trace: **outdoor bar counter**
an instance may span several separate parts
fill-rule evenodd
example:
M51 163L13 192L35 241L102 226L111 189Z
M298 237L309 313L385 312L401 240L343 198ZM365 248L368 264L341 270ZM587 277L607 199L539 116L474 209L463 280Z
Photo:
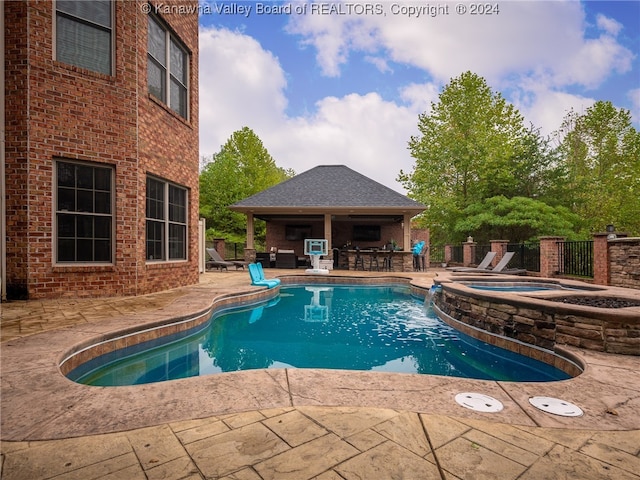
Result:
M392 267L390 271L401 272L406 271L413 271L413 255L411 251L388 250L379 249L377 250L369 249L362 249L358 252L362 258L363 268L359 265L355 269L356 258L358 254L357 250L341 250L340 254L348 259L348 270L363 270L368 271L372 269L376 271L376 265L372 258L377 258L378 267L377 270L382 271L389 271L385 266L384 258L391 256ZM341 262L337 263L339 268L346 268L341 257Z

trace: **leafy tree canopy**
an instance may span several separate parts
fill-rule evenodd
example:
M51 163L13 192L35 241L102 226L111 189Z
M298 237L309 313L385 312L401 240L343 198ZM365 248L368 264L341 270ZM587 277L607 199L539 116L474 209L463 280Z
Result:
M444 87L437 103L432 103L430 113L420 114L418 125L420 136L411 137L408 147L416 162L412 173L400 172L398 179L412 196L429 207L420 219L421 225L431 228L433 240L455 241L466 237L456 226L466 215L466 208L492 197L503 196L508 198L525 194L534 197L543 197L550 193L550 185L558 183L554 180L562 177L553 150L534 128L526 128L520 113L497 92L493 92L482 77L467 71Z
M560 206L553 207L541 201L524 197L517 197L507 198L501 195L489 198L472 204L464 209L463 216L455 225L455 231L464 236L471 235L477 242L486 243L493 239L507 239L514 243L526 241L533 241L544 235L558 235L573 239L577 238L574 227L580 218L566 207Z
M278 167L258 136L249 127L245 127L233 133L218 153L206 160L200 175L200 216L206 219L208 234L228 239L228 241L242 243L246 237L246 215L229 210L228 206L277 184L295 175L294 170ZM256 224L256 236L258 240L265 235L264 225Z
M598 101L581 115L573 111L569 112L563 122L559 135L563 137L560 149L566 166L567 195L567 203L581 218L582 231L585 235L597 231L603 231L607 224L614 224L618 229L633 234L640 234L640 133L632 125L630 111L615 108L611 102Z

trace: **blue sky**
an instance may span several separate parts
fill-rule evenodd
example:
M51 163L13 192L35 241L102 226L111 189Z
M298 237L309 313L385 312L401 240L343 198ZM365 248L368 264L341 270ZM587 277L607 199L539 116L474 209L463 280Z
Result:
M295 2L214 1L202 0L200 22L200 154L205 157L217 152L233 132L247 125L258 135L279 166L301 172L321 164L344 164L404 194L402 186L395 181L400 170L411 171L414 163L406 147L410 137L417 134L418 114L427 112L449 80L468 70L483 76L494 91L498 91L522 113L526 120L548 135L557 129L570 108L582 112L599 99L632 111L635 127L640 129L640 1L564 1L554 0L490 2L492 14L471 15L472 2L359 1ZM293 13L264 14L264 7L281 7L286 5ZM427 6L437 15L431 16L426 8L418 18L418 9ZM455 10L460 3L467 8L463 15Z

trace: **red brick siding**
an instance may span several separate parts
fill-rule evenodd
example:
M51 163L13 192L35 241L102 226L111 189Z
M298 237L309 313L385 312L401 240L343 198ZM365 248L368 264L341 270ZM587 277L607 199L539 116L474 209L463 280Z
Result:
M564 241L564 237L549 236L549 237L540 237L540 275L543 277L550 277L557 276L559 271L559 264L558 247L557 242Z
M148 94L146 53L147 49L147 17L137 5L138 21L143 26L138 37L138 52L144 52L144 59L138 63L138 87L141 94L139 100L140 127L139 131L140 153L140 201L143 208L146 191L146 175L150 174L188 188L188 236L187 261L174 263L146 263L143 271L144 285L140 287L146 292L162 290L186 284L192 284L198 282L198 241L199 180L198 95L198 15L183 15L178 11L172 14L170 8L163 8L161 17L170 27L190 53L189 106L189 116L186 120L175 113L167 106ZM179 0L169 2L163 1L161 5L197 5L197 1L186 2ZM139 218L138 228L144 233L145 227L144 209ZM145 246L142 242L140 246L140 255L145 258Z
M6 257L8 290L26 290L28 274L27 266L24 260L28 255L27 228L27 214L28 206L25 201L28 169L27 158L28 131L27 124L27 88L26 74L28 70L27 51L27 39L23 34L27 29L26 5L21 2L6 2L4 6L5 24L5 145L6 163L5 167L6 185L7 252Z
M115 2L115 76L103 75L55 61L52 40L55 20L52 1L5 2L6 102L7 132L6 138L7 206L7 285L26 286L30 298L73 296L106 296L140 294L197 282L198 125L197 120L197 15L165 18L192 53L190 87L191 116L188 123L178 119L163 107L148 99L146 80L147 18L141 8L141 2ZM52 202L54 183L54 162L57 157L114 166L115 180L115 256L113 266L76 266L56 265L54 260L54 206ZM147 172L189 188L189 257L187 261L159 266L147 266L145 260L145 189Z
M605 232L601 234L595 234L593 237L594 273L593 281L595 284L610 285L610 268L609 251L607 235Z

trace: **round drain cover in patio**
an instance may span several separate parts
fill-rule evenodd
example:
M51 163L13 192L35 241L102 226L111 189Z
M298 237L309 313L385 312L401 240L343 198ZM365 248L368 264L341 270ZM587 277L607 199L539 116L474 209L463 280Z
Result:
M503 409L503 404L498 400L487 395L471 392L466 392L464 393L460 393L455 396L455 399L458 404L464 407L475 411L492 413L499 412Z
M575 417L584 415L582 409L574 404L560 399L542 396L536 396L529 399L530 404L542 411L553 414L566 417Z

